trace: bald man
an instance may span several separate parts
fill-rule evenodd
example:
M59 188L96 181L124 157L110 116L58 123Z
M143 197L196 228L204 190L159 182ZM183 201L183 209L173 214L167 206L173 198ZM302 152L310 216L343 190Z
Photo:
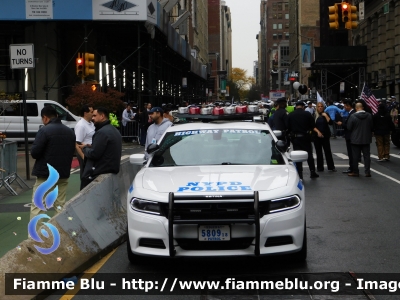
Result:
M364 159L365 177L371 177L370 166L371 159L370 158L370 145L372 142L373 120L371 114L365 111L362 103L356 103L355 107L356 113L352 114L349 118L347 124L347 128L351 133L351 144L352 148L353 160L352 172L347 175L353 177L359 177L359 172L358 163L361 157L362 152Z

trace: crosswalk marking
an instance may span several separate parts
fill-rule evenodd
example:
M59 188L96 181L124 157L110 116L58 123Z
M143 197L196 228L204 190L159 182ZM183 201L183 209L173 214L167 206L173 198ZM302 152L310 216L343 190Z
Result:
M339 157L340 158L344 159L348 159L350 158L346 155L342 153L332 153L335 155Z
M397 158L400 158L400 155L392 154L389 155L395 157Z

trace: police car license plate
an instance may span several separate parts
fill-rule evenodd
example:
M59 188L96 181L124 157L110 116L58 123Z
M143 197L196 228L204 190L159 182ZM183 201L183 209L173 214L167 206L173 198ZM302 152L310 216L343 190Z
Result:
M229 241L230 239L230 226L226 225L206 225L204 226L199 226L199 241Z

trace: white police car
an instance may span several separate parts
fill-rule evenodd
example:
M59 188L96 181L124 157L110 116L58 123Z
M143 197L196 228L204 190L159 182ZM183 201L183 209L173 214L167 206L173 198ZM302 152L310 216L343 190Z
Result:
M137 174L127 194L128 210L128 258L133 263L139 262L138 255L171 257L176 256L221 256L291 254L297 261L306 259L307 251L304 185L298 175L294 163L307 160L307 153L303 151L286 152L285 142L279 141L267 124L250 122L226 122L222 123L191 123L170 127L158 143L149 146L150 160ZM143 164L143 154L135 154L130 157L131 164Z

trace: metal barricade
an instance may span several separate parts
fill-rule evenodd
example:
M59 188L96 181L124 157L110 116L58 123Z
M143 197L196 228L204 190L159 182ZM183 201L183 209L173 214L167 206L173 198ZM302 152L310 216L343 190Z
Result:
M126 123L126 126L123 126L122 122L120 122L119 130L121 134L121 135L126 142L128 140L133 141L134 139L137 141L139 141L139 123L136 121L131 121Z
M29 188L29 187L24 181L17 173L17 142L11 141L3 140L0 145L0 188L4 186L10 193L14 195L18 195L15 190L11 187L11 183L15 181L19 184L21 188L23 188L22 184Z

